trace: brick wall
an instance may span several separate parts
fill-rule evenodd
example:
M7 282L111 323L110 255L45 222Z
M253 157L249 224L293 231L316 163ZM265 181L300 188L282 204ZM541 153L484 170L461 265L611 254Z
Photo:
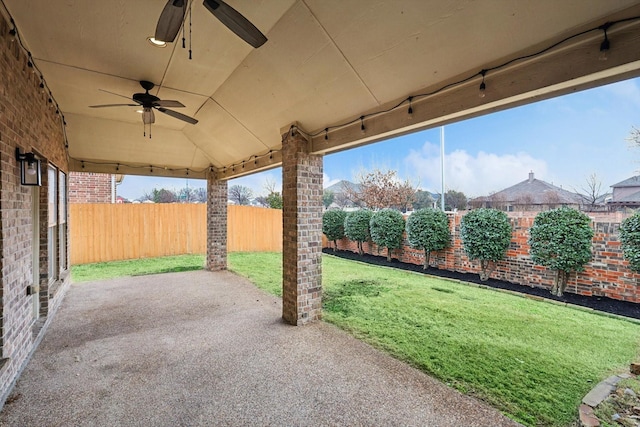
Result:
M17 42L10 39L8 24L0 14L0 274L1 278L0 333L1 358L0 363L0 405L4 402L11 385L28 359L38 337L37 332L48 322L60 301L69 282L68 276L61 277L56 287L57 293L47 286L41 286L40 300L45 302L40 313L46 316L35 322L33 311L33 297L27 294L27 288L33 284L33 253L39 254L40 266L40 284L47 281L47 194L46 175L48 162L64 171L68 170L67 155L62 128L62 118L47 104L48 96L39 89L40 78L27 64L27 57ZM15 158L16 147L27 153L33 151L42 159L43 187L29 187L20 185L19 166ZM40 241L34 245L34 225L32 208L34 199L40 201L40 226L37 231Z
M71 172L69 175L69 189L68 191L69 203L112 203L112 174L79 172Z
M217 180L212 176L208 176L207 181L207 192L208 196L207 207L207 256L206 263L207 269L214 271L227 270L227 212L228 186L227 181L221 181Z
M619 239L619 223L601 222L594 222L593 257L583 272L570 274L566 291L587 296L604 296L616 299L640 303L640 274L633 273L628 267L628 262L624 260ZM527 286L550 289L554 280L554 272L544 267L535 265L530 258L528 241L530 228L533 224L534 217L524 217L510 218L513 229L513 236L505 260L499 262L490 277ZM441 269L467 273L480 273L479 262L469 260L465 255L460 236L460 223L463 213L448 214L452 236L452 246L445 250L431 253L431 265ZM425 252L411 248L405 238L403 248L392 252L392 256L404 262L423 265ZM362 248L369 254L386 256L386 249L382 249L378 253L378 247L371 243L365 243ZM356 243L343 238L338 244L338 248L357 252Z
M321 300L322 288L321 250L322 226L322 196L323 156L308 154L308 141L301 134L292 135L288 133L283 140L283 309L283 319L293 325L302 325L322 318Z

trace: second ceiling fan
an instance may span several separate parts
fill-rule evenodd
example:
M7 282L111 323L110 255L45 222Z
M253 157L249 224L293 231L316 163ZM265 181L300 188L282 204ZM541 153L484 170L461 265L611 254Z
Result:
M222 0L204 0L204 6L208 10L226 26L233 32L253 47L257 48L263 45L267 40L266 36L246 18L241 14ZM156 29L154 38L159 41L166 42L173 42L183 24L189 0L168 0L159 18Z

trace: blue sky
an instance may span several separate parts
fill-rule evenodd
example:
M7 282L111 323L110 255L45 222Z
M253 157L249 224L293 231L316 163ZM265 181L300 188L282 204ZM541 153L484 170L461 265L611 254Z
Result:
M632 126L640 127L640 78L625 81L445 126L445 188L460 191L471 197L486 195L525 180L530 170L539 178L572 191L580 191L590 174L595 173L601 182L603 191L610 191L609 186L637 174L640 169L640 147L632 148L627 140ZM397 170L400 178L408 179L421 188L436 192L440 192L440 128L407 135L363 147L325 156L324 161L324 187L343 179L355 181L359 172L376 168ZM191 187L205 187L205 181L165 178L127 176L118 189L118 195L135 200L154 188L180 189L187 184ZM239 184L251 187L255 195L263 194L265 183L270 180L281 186L281 168L229 181L229 185Z

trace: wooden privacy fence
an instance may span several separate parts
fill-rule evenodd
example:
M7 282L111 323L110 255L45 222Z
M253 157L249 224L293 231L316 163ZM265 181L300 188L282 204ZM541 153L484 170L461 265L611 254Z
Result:
M70 229L71 263L76 264L175 255L205 253L207 239L206 204L70 204ZM228 234L227 245L228 251L282 251L282 210L242 206L228 206Z

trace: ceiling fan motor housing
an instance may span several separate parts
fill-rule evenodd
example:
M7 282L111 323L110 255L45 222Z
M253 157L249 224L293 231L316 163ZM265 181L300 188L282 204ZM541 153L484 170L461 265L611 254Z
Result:
M149 107L150 109L153 105L153 104L161 100L157 97L148 93L137 93L135 94L134 94L132 99L144 107Z

